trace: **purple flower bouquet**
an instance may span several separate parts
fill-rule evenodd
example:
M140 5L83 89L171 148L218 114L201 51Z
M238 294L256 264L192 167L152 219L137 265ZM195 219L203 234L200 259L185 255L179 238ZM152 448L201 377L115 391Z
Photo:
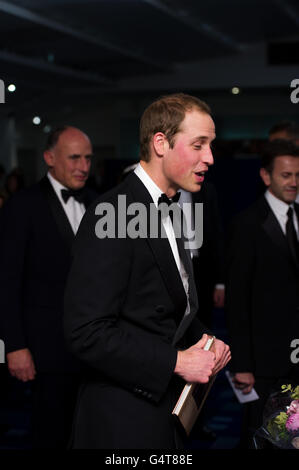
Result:
M279 391L271 394L266 404L263 416L263 425L257 432L255 437L260 437L268 440L276 447L286 449L299 449L299 386L293 386L290 384L282 385Z

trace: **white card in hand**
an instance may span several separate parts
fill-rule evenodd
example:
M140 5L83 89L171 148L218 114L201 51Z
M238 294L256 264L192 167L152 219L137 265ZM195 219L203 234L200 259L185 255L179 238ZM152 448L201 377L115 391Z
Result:
M252 388L251 392L247 394L243 394L241 390L236 388L234 383L233 382L233 376L229 371L225 371L225 373L232 388L237 398L240 403L245 403L257 400L259 397L254 388Z

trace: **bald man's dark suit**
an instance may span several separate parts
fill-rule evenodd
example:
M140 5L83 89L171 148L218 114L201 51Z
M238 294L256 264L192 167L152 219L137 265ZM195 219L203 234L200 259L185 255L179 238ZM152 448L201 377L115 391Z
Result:
M27 189L18 192L5 206L1 215L1 238L0 249L1 253L0 286L0 337L4 339L6 353L26 348L31 351L37 372L37 378L34 382L35 388L39 390L38 397L34 402L38 409L35 415L39 420L46 422L49 436L36 435L35 445L46 445L43 441L54 442L61 446L63 424L58 420L55 429L51 427L50 418L55 415L55 402L62 401L61 406L66 408L72 401L71 391L74 390L73 382L77 382L77 376L80 369L78 363L66 349L62 325L64 289L71 260L71 248L74 238L74 234L64 210L48 178L45 176L40 182ZM87 190L85 204L89 204L96 194ZM43 411L51 402L53 406L50 415L44 416ZM59 409L56 414L64 414ZM69 390L69 397L64 399Z

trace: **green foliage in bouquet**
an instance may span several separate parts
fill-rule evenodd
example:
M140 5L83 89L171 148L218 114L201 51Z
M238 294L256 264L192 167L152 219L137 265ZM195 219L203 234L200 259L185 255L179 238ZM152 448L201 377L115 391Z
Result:
M281 386L282 392L283 393L290 391L290 395L292 399L297 400L299 399L299 385L294 388L289 384L287 385L283 385Z
M286 429L286 422L288 418L288 416L286 412L280 412L275 418L268 423L267 428L268 431L275 440L279 439L286 440L288 437L288 433Z
M288 439L289 435L288 431L286 428L286 423L288 418L288 414L282 410L275 418L269 421L266 427L268 431L274 439L275 441L282 440L284 441ZM285 393L289 392L290 396L293 400L299 400L299 386L293 387L289 384L287 385L281 385L281 393Z

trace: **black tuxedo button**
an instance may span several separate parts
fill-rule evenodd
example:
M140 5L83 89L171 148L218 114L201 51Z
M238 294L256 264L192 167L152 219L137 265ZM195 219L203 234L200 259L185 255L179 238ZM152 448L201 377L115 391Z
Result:
M162 305L157 305L156 308L156 312L159 313L163 313L165 311L165 307Z

